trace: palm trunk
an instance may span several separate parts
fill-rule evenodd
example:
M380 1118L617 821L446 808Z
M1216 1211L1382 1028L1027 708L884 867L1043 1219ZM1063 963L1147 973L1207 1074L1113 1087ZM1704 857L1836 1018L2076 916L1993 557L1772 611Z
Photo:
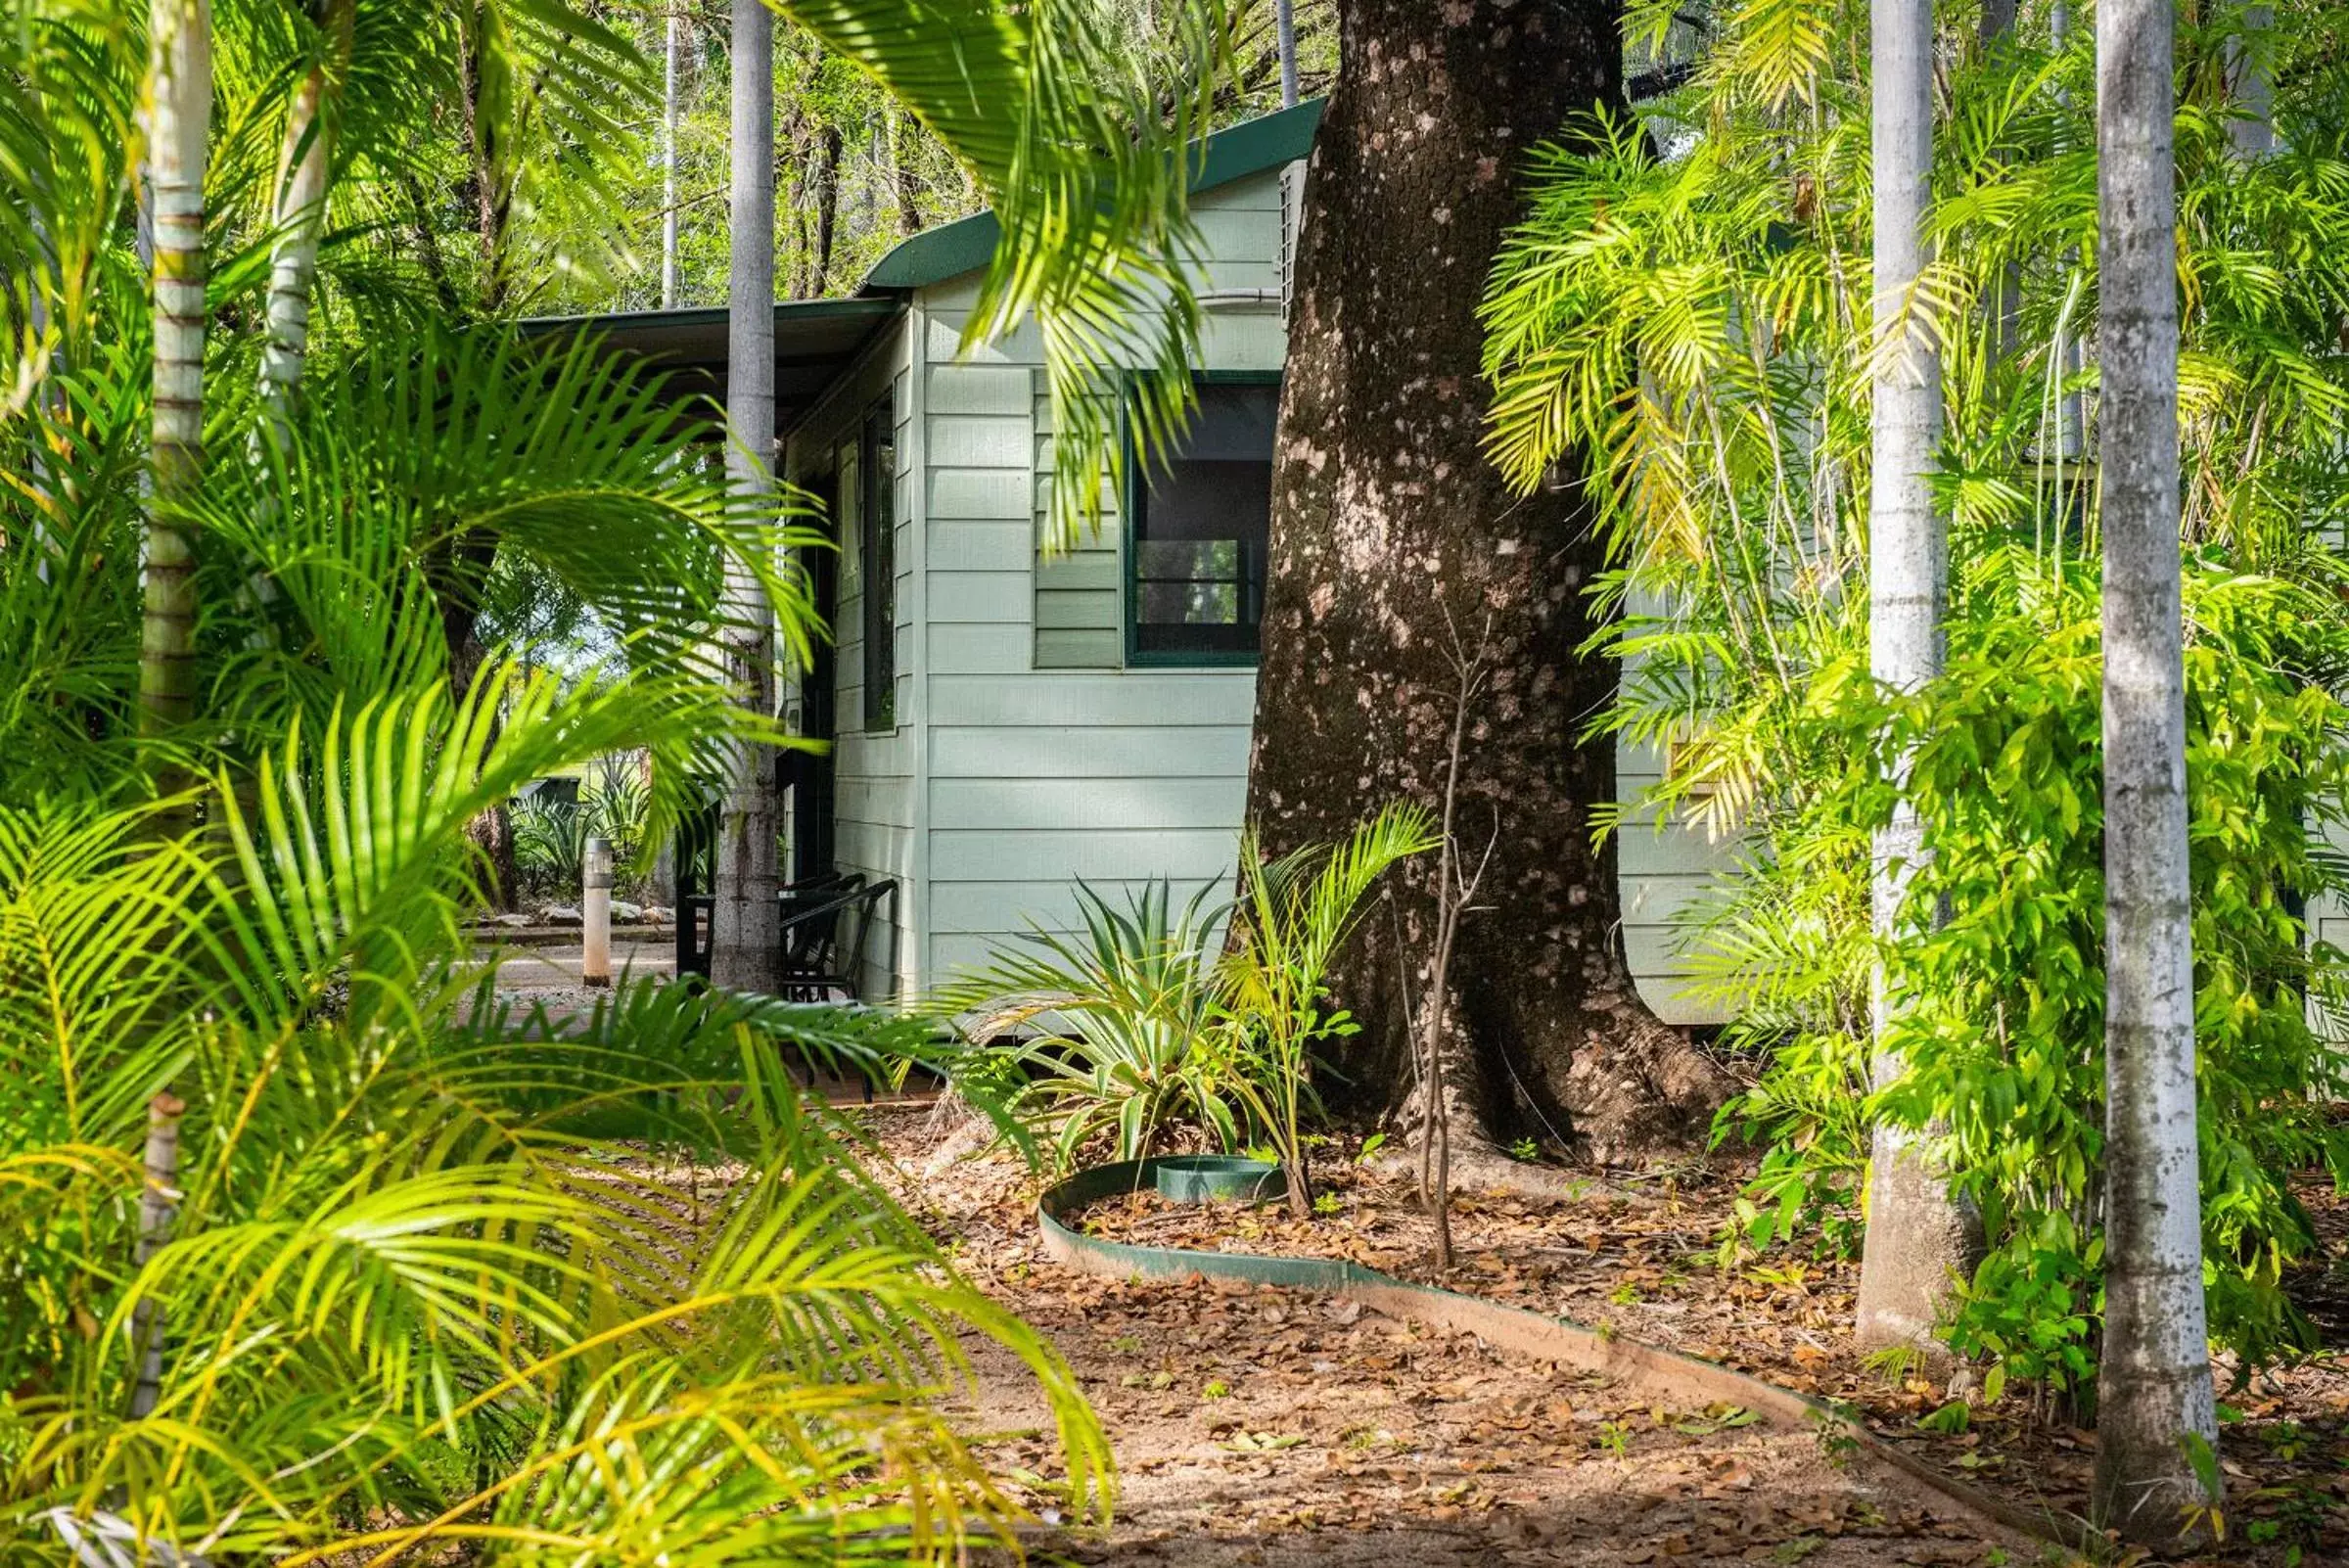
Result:
M2103 714L2106 906L2106 1319L2098 1382L2098 1445L2094 1498L2100 1522L2156 1545L2198 1531L2188 1510L2212 1503L2188 1449L2209 1456L2217 1439L2201 1268L2182 640L2172 0L2104 0L2096 7L2100 406L2098 442L2103 548Z
M2075 478L2073 468L2085 451L2085 427L2081 393L2070 384L2083 367L2077 323L2067 323L2055 346L2056 374L2059 379L2056 413L2056 449L2059 461L2056 512L2063 515L2064 499L2061 486ZM2066 0L2053 0L2050 15L2050 42L2059 51L2069 43L2072 11ZM2080 256L2075 249L2065 253L2066 273L2077 270ZM2069 94L2060 94L2058 102L2068 107Z
M1933 503L1931 477L1941 413L1940 364L1912 295L1927 258L1926 229L1932 142L1934 35L1931 0L1876 0L1872 8L1874 254L1873 328L1877 343L1899 342L1902 351L1883 355L1873 388L1870 520L1870 654L1874 678L1898 691L1913 691L1934 679L1943 669L1947 537ZM1924 1157L1911 1130L1882 1124L1874 1130L1865 1238L1856 1327L1861 1344L1933 1350L1942 1306L1970 1258L1969 1225L1950 1192L1946 1172ZM1905 800L1872 844L1871 902L1878 938L1895 941L1916 927L1908 893L1922 852L1922 825ZM1878 1044L1871 1074L1879 1087L1900 1077L1906 1064L1884 1044L1894 1002L1879 969L1871 1012Z
M209 0L153 0L147 134L154 233L153 484L143 540L143 617L139 690L141 734L158 736L187 721L194 709L195 541L185 509L203 470L203 381L206 327L205 180L212 84Z
M483 73L488 67L483 34L493 24L486 7L477 0L467 12L460 84L471 169L469 174L478 249L483 270L479 296L480 314L492 318L504 313L513 282L503 240L512 216L515 150L506 146L505 127Z
M1710 1064L1646 1010L1626 962L1614 840L1592 838L1591 810L1616 793L1613 740L1585 732L1616 691L1615 664L1582 650L1596 627L1588 589L1607 560L1577 484L1516 497L1480 450L1486 408L1477 304L1493 254L1523 209L1512 171L1532 138L1621 98L1621 46L1614 9L1602 0L1531 7L1502 0L1344 0L1340 69L1308 176L1273 477L1268 572L1247 811L1271 853L1346 839L1367 801L1433 800L1443 778L1452 715L1435 699L1454 681L1450 646L1431 633L1448 615L1491 627L1492 676L1471 716L1459 791L1514 873L1490 890L1489 915L1463 930L1446 1011L1460 1031L1451 1072L1494 1138L1572 1128L1596 1154L1702 1135L1726 1084ZM1439 909L1430 869L1408 862L1393 874L1397 919L1365 923L1332 972L1331 985L1361 1026L1339 1060L1349 1109L1377 1114L1406 1099L1418 1051L1408 998L1423 985Z
M2018 349L2021 295L2021 268L2018 261L2009 260L1989 293L1988 315L1992 328L1991 350L1997 359L2011 360ZM2017 0L1985 0L1979 21L1978 39L1983 56L1988 57L2011 43L2017 18Z
M319 19L331 53L314 64L296 90L289 112L280 170L267 306L267 327L260 373L260 392L269 437L282 450L292 404L305 362L312 293L327 198L334 114L329 99L345 66L355 18L355 0L327 0Z
M178 1183L180 1126L186 1103L167 1091L159 1091L150 1099L147 1136L143 1156L143 1184L134 1256L134 1267L142 1271L168 1243L181 1195ZM163 1304L153 1294L141 1296L134 1307L132 1325L135 1372L129 1413L134 1421L151 1416L161 1401L166 1329Z
M664 107L661 154L663 176L663 198L661 303L664 309L675 306L679 290L680 266L678 198L678 136L681 108L680 81L684 44L681 18L673 9L667 19L665 40Z
M774 162L772 19L763 0L733 0L728 416L732 436L727 454L729 482L739 493L771 498L774 433ZM746 744L733 753L717 851L712 943L712 979L719 986L761 991L771 989L779 936L777 809L768 753ZM774 713L771 624L761 586L744 567L728 561L722 643L725 673L744 705L763 716Z

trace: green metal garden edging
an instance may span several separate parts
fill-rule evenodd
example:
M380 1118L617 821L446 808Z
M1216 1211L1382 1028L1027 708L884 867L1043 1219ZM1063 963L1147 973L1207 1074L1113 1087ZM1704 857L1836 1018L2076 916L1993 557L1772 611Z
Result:
M1279 1195L1285 1189L1281 1168L1273 1162L1237 1156L1202 1154L1162 1157L1155 1161L1154 1181L1157 1192L1170 1202L1188 1203L1226 1199L1258 1204Z
M1047 1256L1080 1272L1122 1279L1217 1279L1319 1292L1354 1301L1389 1316L1474 1334L1491 1344L1686 1398L1738 1405L1787 1425L1835 1432L1952 1503L2009 1528L2077 1551L2101 1539L2076 1518L2023 1508L1949 1476L1873 1434L1865 1424L1835 1407L1702 1359L1624 1338L1562 1318L1409 1281L1344 1260L1306 1259L1143 1246L1084 1235L1066 1217L1098 1199L1158 1187L1163 1169L1186 1157L1162 1157L1088 1168L1048 1186L1036 1201L1039 1232Z

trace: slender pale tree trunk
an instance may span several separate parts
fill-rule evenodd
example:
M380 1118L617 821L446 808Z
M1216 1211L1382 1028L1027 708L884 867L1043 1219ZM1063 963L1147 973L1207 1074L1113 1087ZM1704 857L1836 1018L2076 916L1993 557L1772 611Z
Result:
M2265 4L2246 5L2242 18L2248 37L2230 41L2231 88L2236 101L2234 117L2230 120L2231 137L2237 154L2247 161L2262 159L2274 150L2275 137L2272 113L2273 68L2269 55L2272 45L2268 35L2274 24L2273 6Z
M2190 1511L2210 1501L2189 1451L2211 1454L2216 1429L2201 1268L2182 635L2177 365L2179 346L2175 228L2173 0L2103 0L2096 6L2100 400L2098 439L2103 549L2103 715L2107 968L2106 1319L2098 1382L2098 1445L2094 1496L2098 1519L2137 1539L2160 1545L2199 1529Z
M840 173L845 152L845 138L839 126L827 123L819 129L809 193L815 206L814 228L806 298L821 297L827 287L836 244Z
M1993 329L1991 350L1999 359L2012 359L2019 346L2019 318L2021 296L2021 270L2019 262L2010 260L2005 265L1988 300L1988 316ZM2016 0L1984 0L1979 21L1978 38L1982 54L1987 58L2010 44L2015 27L2017 11Z
M661 307L673 308L678 299L680 272L679 224L678 140L681 110L681 75L684 45L682 17L673 8L667 18L665 41L664 105L661 150L663 188ZM671 0L672 7L683 0Z
M203 380L206 328L205 179L212 85L209 0L153 0L146 133L154 233L152 267L154 325L152 485L143 543L143 618L139 691L141 733L159 736L187 721L194 707L195 541L186 507L203 470Z
M1931 0L1874 0L1871 14L1874 298L1873 330L1882 351L1873 390L1870 523L1870 652L1873 676L1894 689L1911 692L1935 678L1943 668L1947 538L1930 488L1941 408L1939 356L1914 295L1928 257L1926 231L1932 143L1934 34ZM1933 1348L1941 1305L1969 1259L1968 1224L1951 1195L1946 1172L1930 1159L1911 1130L1880 1124L1874 1131L1857 1333L1863 1345ZM1905 905L1922 852L1922 825L1905 799L1873 843L1872 918L1879 938L1892 942L1913 932L1918 920ZM1879 1087L1901 1076L1903 1059L1883 1044L1894 1001L1879 965L1873 1008L1877 1047L1872 1076Z
M733 0L728 410L732 438L727 454L729 483L740 492L771 499L774 436L774 161L772 19L763 0ZM760 991L772 989L779 937L777 811L769 753L744 745L732 756L714 887L712 977L717 985ZM771 623L760 581L737 563L728 562L722 642L725 672L745 705L765 716L774 710Z
M2056 405L2056 450L2062 466L2058 467L2057 512L2062 514L2064 499L2061 486L2072 479L2071 466L2085 453L2085 425L2081 393L2072 384L2083 366L2077 319L2066 322L2056 345L2056 373L2059 379ZM2071 36L2071 8L2066 0L2053 0L2050 14L2050 42L2058 50L2065 48ZM2065 254L2066 274L2078 269L2078 251L2069 249ZM2068 107L2069 95L2059 90L2058 102Z
M178 1185L180 1127L186 1103L166 1090L156 1093L150 1101L148 1130L144 1152L144 1179L133 1264L142 1271L168 1243L181 1195ZM164 1307L154 1295L140 1297L133 1310L132 1337L137 1368L129 1408L131 1419L142 1420L152 1415L161 1401L166 1329Z
M317 13L324 52L297 87L290 107L279 171L267 306L267 326L260 372L260 392L269 438L282 449L294 395L303 375L316 264L324 226L335 113L331 95L338 93L355 21L353 0L324 0Z
M1282 107L1294 107L1299 101L1299 77L1297 65L1293 0L1275 0L1275 33Z
M894 182L897 197L898 233L908 237L919 232L922 226L920 207L920 186L914 161L916 143L919 132L918 123L911 115L893 108L891 112L892 126L890 130Z

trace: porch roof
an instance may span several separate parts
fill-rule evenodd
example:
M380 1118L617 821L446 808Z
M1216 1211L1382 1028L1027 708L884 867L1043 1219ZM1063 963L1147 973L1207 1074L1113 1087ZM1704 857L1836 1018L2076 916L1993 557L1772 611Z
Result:
M728 357L728 307L720 305L534 318L522 324L530 335L555 337L584 332L596 333L607 351L625 354L669 377L667 389L674 401L704 396L723 404ZM878 334L905 309L902 295L781 301L774 305L776 431L788 432Z

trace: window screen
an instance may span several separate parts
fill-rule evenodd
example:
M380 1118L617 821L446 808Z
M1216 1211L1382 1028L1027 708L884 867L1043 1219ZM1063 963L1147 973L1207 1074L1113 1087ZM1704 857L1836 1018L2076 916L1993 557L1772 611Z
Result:
M895 728L895 495L894 406L886 398L867 412L860 435L858 481L862 487L859 499L859 547L862 564L863 727L869 731Z
M1201 385L1199 408L1180 447L1169 463L1135 467L1128 593L1129 650L1136 663L1247 661L1258 654L1266 567L1278 384L1269 381Z

